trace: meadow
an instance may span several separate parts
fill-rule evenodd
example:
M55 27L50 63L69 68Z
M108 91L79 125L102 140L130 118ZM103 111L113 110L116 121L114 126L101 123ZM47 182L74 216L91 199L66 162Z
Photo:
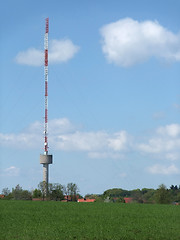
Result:
M58 239L62 240L66 239L67 240L75 239L82 240L122 240L156 240L160 239L165 240L180 240L180 206L168 205L136 204L110 203L76 203L70 202L66 203L49 201L40 202L26 201L0 200L0 239L7 240L54 240Z

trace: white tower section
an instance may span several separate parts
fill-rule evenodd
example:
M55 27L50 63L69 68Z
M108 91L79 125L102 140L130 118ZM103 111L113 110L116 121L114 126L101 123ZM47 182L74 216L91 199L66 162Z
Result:
M43 173L44 191L46 197L48 193L49 174L49 164L52 164L52 155L48 155L48 42L49 24L49 18L46 18L46 25L44 41L44 60L45 58L44 67L45 86L45 115L44 120L45 118L44 125L44 154L42 155L40 155L40 164L43 164Z

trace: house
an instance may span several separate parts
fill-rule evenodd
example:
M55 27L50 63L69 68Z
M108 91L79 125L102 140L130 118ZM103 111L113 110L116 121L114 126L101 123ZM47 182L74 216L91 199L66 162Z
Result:
M32 198L32 201L42 201L44 199L42 198Z
M6 198L5 197L5 195L4 194L0 194L0 199Z
M83 198L85 199L78 199L77 202L90 202L88 203L92 202L95 202L96 199L89 199Z
M64 198L65 199L61 201L66 202L76 200L79 198L79 195L72 195L74 196L69 195L65 195Z
M125 197L124 199L125 203L132 203L133 202L133 198L129 197Z

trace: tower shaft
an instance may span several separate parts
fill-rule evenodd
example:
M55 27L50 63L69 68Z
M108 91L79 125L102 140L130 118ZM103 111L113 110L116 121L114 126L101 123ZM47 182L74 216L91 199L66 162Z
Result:
M45 58L44 67L45 85L45 114L44 131L44 154L47 155L48 155L48 41L49 25L49 18L46 18L46 25L44 41L44 54Z
M49 169L49 165L45 163L44 165L43 163L43 176L44 188L44 192L46 196L48 192L48 182L49 184L48 179Z
M46 18L46 24L44 40L44 68L45 86L45 108L44 127L44 152L43 156L41 153L40 158L40 164L43 164L43 182L44 190L43 188L44 194L47 198L48 192L49 174L49 164L52 164L52 155L49 155L48 152L48 42L49 24L49 18Z

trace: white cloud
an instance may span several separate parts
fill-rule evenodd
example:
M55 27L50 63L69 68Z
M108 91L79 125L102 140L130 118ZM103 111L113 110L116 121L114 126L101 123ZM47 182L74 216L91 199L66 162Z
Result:
M156 174L169 175L176 174L180 173L179 169L173 164L169 166L159 165L161 164L156 164L148 168L148 171L152 174Z
M56 149L70 151L95 151L100 151L104 149L107 145L107 141L108 135L107 133L102 131L94 132L86 132L74 131L73 133L60 135L53 136L51 140L53 147L54 145Z
M53 119L49 121L49 133L52 135L54 135L66 133L66 134L74 131L77 128L69 121L70 120L66 118L62 118L60 119Z
M71 40L67 39L63 40L54 40L50 41L49 52L49 62L52 63L57 63L66 62L72 58L73 58L76 53L78 52L79 48L79 47L73 44Z
M124 161L125 157L124 154L118 152L114 152L105 150L101 152L89 152L88 154L89 158L96 159L123 159Z
M135 64L140 63L145 61L151 57L155 57L163 59L169 61L180 61L180 35L172 33L162 26L156 21L147 21L139 22L134 20L130 18L126 18L106 25L99 30L102 36L102 48L103 52L110 63L114 63L120 66L127 67Z
M88 156L92 158L105 158L110 157L110 156L114 158L121 157L118 153L122 152L127 149L128 143L128 138L130 138L125 131L120 132L112 134L108 134L107 132L103 131L91 132L87 132L79 131L75 130L75 131L71 133L59 134L52 136L50 140L51 141L51 145L55 147L56 149L70 151L74 150L75 151L86 151L88 152Z
M14 166L11 166L11 167L4 169L2 174L3 176L7 176L14 177L19 176L20 169Z
M117 151L126 150L124 149L128 146L127 145L129 139L128 134L127 135L126 131L120 131L122 132L115 133L112 138L109 138L108 141L108 143L109 141L108 146L111 148L115 151Z
M38 50L34 48L29 48L28 50L24 51L18 53L15 59L16 63L25 65L34 66L39 66L43 65L43 51Z
M150 138L147 142L148 143L143 143L137 144L137 149L138 149L142 152L148 154L153 154L156 156L167 159L172 160L176 160L180 158L180 125L178 124L171 124L163 127L159 127L156 131L153 137Z
M73 151L86 152L89 157L95 159L105 159L109 158L114 159L127 159L127 154L131 152L150 156L159 160L163 159L173 161L180 159L180 125L176 124L172 124L157 128L152 136L143 141L139 140L139 137L134 138L124 130L112 133L108 133L107 131L85 131L71 123L66 117L61 119L54 119L49 121L49 133L48 137L50 150L65 151ZM0 133L0 145L10 148L29 149L43 149L43 123L36 121L21 133L17 134L6 134Z
M49 147L57 150L66 151L80 151L87 152L88 156L92 158L105 158L109 157L114 158L122 158L122 153L128 149L128 145L130 141L130 137L125 131L121 131L116 133L111 134L104 131L81 131L75 126L66 118L60 119L54 119L49 121ZM0 145L10 147L28 149L34 148L39 149L43 147L43 123L36 121L27 128L23 133L15 134L0 134Z
M177 137L179 136L180 138L180 125L178 124L170 124L172 125L168 125L164 127L159 127L157 130L158 134L165 136L166 135L170 137Z
M59 40L54 40L56 39L49 41L49 63L52 64L66 62L74 57L75 54L79 51L79 47L74 44L73 43L71 40L67 39ZM44 63L44 51L33 48L30 48L25 51L19 52L15 58L16 63L25 65L34 66L42 66Z

